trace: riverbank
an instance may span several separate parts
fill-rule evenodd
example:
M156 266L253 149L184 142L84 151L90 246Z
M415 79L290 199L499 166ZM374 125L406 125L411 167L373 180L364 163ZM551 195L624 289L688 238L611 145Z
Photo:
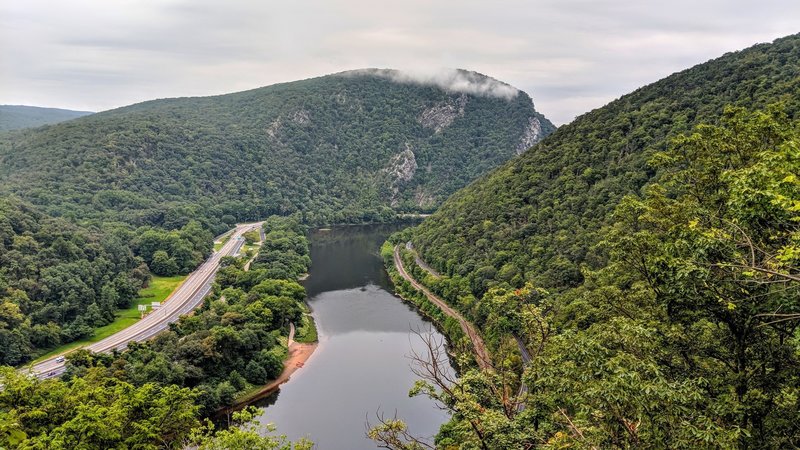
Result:
M474 328L471 322L467 321L461 314L451 307L443 300L431 292L410 275L404 268L400 252L401 245L396 245L393 249L393 260L395 268L400 276L410 284L415 289L424 294L428 301L437 307L442 313L458 322L462 330L468 337L472 344L478 366L482 369L490 369L492 366L492 362L485 344L479 334Z
M226 411L237 410L271 394L283 384L289 381L292 375L297 371L303 368L305 364L320 344L316 343L301 343L291 340L288 349L288 355L284 362L284 368L281 374L275 379L269 383L247 393L237 399L232 406L226 409Z

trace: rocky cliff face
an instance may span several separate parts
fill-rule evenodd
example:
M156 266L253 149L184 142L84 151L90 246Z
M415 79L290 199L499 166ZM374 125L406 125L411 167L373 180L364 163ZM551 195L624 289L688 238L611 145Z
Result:
M300 109L290 114L286 117L281 116L271 122L266 128L266 134L271 138L276 139L282 129L284 120L305 126L306 125L311 124L311 118L309 112L304 109Z
M418 167L415 155L408 143L406 143L406 148L401 152L391 157L388 167L385 169L391 184L391 194L390 203L394 208L398 203L398 195L400 191L400 184L411 181Z
M400 153L392 157L388 170L390 177L397 181L411 181L418 166L416 160L415 155L408 144L406 144L406 149Z
M542 139L543 139L542 126L541 121L536 117L531 117L515 150L518 155L524 152Z
M291 120L297 124L304 125L310 123L311 119L309 114L306 110L302 109L297 111L291 116Z
M449 98L448 101L440 103L423 111L418 120L423 127L433 129L435 133L439 133L445 128L452 124L455 119L464 115L465 109L468 102L468 98L466 94L462 94L455 98Z

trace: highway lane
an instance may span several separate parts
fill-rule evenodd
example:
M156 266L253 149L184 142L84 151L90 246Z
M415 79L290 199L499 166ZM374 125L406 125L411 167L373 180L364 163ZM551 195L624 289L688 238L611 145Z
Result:
M206 295L210 292L212 283L222 257L237 255L244 243L243 234L248 231L260 228L263 222L238 225L234 230L232 236L218 252L214 252L210 257L185 279L183 283L164 301L159 309L152 312L139 321L119 332L84 348L97 353L124 349L132 341L143 341L168 328L169 324L177 321L180 316L188 313L199 306ZM65 361L57 356L32 366L29 371L40 378L47 378L60 375L65 369Z

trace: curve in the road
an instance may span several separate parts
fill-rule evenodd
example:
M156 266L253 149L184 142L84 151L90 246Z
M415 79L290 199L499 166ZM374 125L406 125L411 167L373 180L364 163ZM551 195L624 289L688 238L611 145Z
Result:
M412 284L417 289L423 292L429 300L438 306L442 311L458 320L462 328L468 335L472 341L475 348L475 352L478 357L478 363L481 368L490 367L490 361L484 344L481 338L474 329L471 323L467 321L456 311L418 282L407 273L403 265L402 259L399 254L400 246L396 246L394 250L394 261L397 269L401 276ZM521 338L516 335L512 335L515 339L522 357L523 367L527 367L531 361L531 356ZM410 241L406 243L406 248L414 253L416 263L424 270L433 275L438 277L439 275L425 263L415 251ZM516 405L516 409L519 413L524 410L526 406L524 399L528 391L527 385L522 381L516 398L522 400ZM480 349L483 349L483 355L481 356ZM485 363L481 366L481 359Z
M186 279L162 304L160 309L152 312L139 321L115 334L84 348L93 352L108 352L118 349L124 349L131 341L143 341L168 328L169 324L198 307L211 289L211 285L219 267L220 260L225 256L234 256L241 248L244 242L241 237L245 232L261 227L262 222L247 224L243 224L234 229L231 237L219 251L214 253L196 270L189 275ZM62 357L57 356L32 366L29 371L41 378L46 378L59 375L65 370L65 362Z

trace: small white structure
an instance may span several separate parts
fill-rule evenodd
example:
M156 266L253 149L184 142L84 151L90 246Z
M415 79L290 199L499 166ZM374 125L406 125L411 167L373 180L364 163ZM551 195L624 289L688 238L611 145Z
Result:
M159 302L153 302L151 303L151 307L154 311L155 310L161 307L161 303Z

